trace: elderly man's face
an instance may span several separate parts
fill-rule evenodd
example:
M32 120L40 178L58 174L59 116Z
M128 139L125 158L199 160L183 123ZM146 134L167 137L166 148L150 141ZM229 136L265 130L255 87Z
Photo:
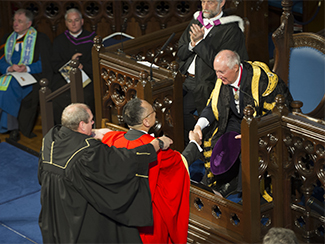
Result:
M31 26L32 22L28 20L24 13L18 13L14 15L13 24L13 30L20 35L25 34L29 28Z
M214 63L214 67L217 77L222 80L223 84L226 85L233 84L236 80L238 76L239 72L239 67L236 63L233 68L229 68L227 65L226 61L218 59L216 59Z
M72 12L67 15L67 18L65 22L67 27L71 34L77 34L81 31L84 21L79 15L78 13Z
M220 14L223 6L225 3L225 1L223 1L220 3L216 0L202 0L201 3L203 15L203 17L208 18L212 18Z
M88 123L85 123L85 134L87 135L91 135L92 133L92 128L94 123L93 116L93 115L90 109L87 108L87 111L90 116Z

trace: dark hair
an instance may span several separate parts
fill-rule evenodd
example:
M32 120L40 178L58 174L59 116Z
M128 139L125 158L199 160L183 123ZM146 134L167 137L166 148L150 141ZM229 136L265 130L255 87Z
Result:
M26 9L19 9L15 12L15 16L17 14L24 14L28 20L29 21L33 22L34 16L32 12L30 10Z
M129 126L133 126L142 124L142 118L145 111L145 108L141 106L142 102L143 101L137 98L135 98L127 102L123 109L122 114L124 122Z
M89 123L90 116L87 110L90 110L89 106L85 104L81 103L73 103L69 105L63 110L62 115L61 122L62 120L62 125L74 131L77 131L80 122L82 121L86 123Z

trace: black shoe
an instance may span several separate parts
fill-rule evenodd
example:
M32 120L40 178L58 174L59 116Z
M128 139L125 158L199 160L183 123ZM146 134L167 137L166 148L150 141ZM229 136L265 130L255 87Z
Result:
M28 135L30 136L26 136L29 138L33 138L37 136L35 133L32 132Z
M220 193L224 198L226 198L230 195L237 193L238 179L238 177L236 177L229 182L216 187L218 188L215 190Z
M14 141L19 141L20 139L20 135L19 130L12 130L10 133L9 139L13 140Z

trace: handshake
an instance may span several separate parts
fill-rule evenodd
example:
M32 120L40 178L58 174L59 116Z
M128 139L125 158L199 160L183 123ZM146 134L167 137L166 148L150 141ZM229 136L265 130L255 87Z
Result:
M196 141L197 144L200 145L202 144L202 135L201 135L197 132L194 130L192 131L190 131L189 134L189 140L192 141L192 140Z

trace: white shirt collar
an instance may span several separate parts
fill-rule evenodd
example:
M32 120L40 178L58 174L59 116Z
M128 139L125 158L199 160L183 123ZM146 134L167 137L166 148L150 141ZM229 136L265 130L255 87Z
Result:
M204 24L205 25L207 25L209 23L212 25L214 25L213 21L214 22L216 20L220 19L222 17L223 13L223 11L220 11L222 12L218 15L214 17L209 19L207 18L203 18Z
M70 35L71 35L75 38L76 38L80 35L83 30L81 29L79 33L75 34L72 34L69 30Z
M242 71L242 67L243 67L241 63L240 66L240 67L237 79L236 80L236 81L231 85L237 88L238 90L239 86L238 85L240 80Z

